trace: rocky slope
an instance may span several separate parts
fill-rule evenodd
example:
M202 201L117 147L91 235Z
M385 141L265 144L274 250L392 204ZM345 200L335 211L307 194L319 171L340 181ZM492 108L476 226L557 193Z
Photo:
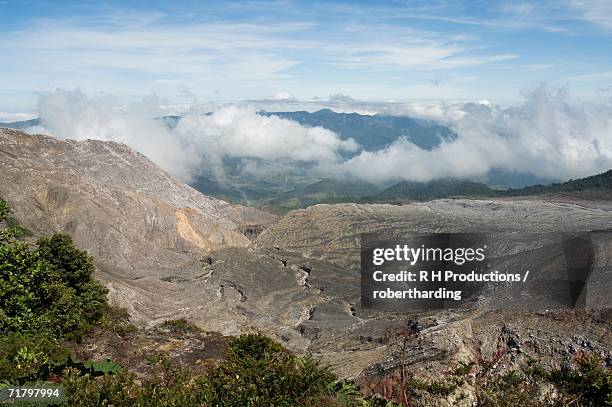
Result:
M440 368L454 360L475 361L482 353L490 356L497 349L499 338L509 319L524 336L538 332L535 348L542 345L546 355L535 355L549 360L556 352L567 353L565 348L578 340L577 335L589 337L597 350L609 355L611 350L610 321L573 316L563 317L563 322L556 325L549 320L557 317L517 310L495 313L497 308L512 305L526 305L544 311L547 305L514 299L509 292L498 291L485 298L476 309L438 312L415 315L385 314L361 309L359 303L360 234L364 232L383 232L389 236L400 235L404 232L486 232L498 237L494 251L518 253L509 267L519 269L530 263L556 260L544 258L538 248L550 243L541 237L543 233L552 238L556 233L600 230L612 228L612 203L560 202L531 199L497 200L442 200L398 206L390 205L319 205L303 210L291 212L261 234L256 241L256 246L282 254L290 267L297 260L309 266L307 283L312 287L318 287L324 299L309 312L310 318L299 324L298 329L309 341L310 350L323 354L342 374L355 375L374 360L383 360L397 351L398 332L405 332L411 321L418 327L408 360L416 368L427 366L435 360ZM612 240L595 238L595 271L588 285L587 306L602 309L610 308L609 276L612 271L609 261L612 251ZM540 340L549 340L564 344L563 349L549 350ZM566 325L585 324L597 328L595 334L584 328L567 329ZM332 267L338 268L340 274L327 272ZM478 343L473 342L476 335L480 337Z
M92 140L82 141L62 140L40 135L28 135L14 130L0 129L0 196L9 202L21 223L37 235L60 230L69 232L81 248L86 249L96 260L100 276L107 284L115 301L129 308L136 320L147 321L174 313L186 300L174 279L201 271L201 260L209 251L226 246L247 247L250 239L242 232L252 225L265 225L274 217L256 209L235 205L205 196L166 174L146 158L123 144Z
M359 246L361 233L386 233L391 236L405 232L431 233L446 232L526 233L584 231L606 229L612 226L612 202L561 201L520 198L512 199L488 199L484 200L452 199L410 203L403 205L371 204L353 204L319 205L291 212L261 234L256 241L257 245L264 247L279 247L292 252L298 252L310 257L325 260L350 269L359 269Z

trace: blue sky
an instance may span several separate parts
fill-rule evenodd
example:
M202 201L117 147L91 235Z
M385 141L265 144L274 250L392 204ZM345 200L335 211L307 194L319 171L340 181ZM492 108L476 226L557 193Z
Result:
M293 97L304 100L338 94L369 100L472 100L513 101L520 97L521 91L540 82L567 88L573 95L588 100L612 97L612 1L567 0L534 2L450 1L324 1L171 1L33 1L0 0L0 112L34 112L39 95L57 88L80 89L87 94L109 93L124 101L134 101L155 93L166 103L181 103Z

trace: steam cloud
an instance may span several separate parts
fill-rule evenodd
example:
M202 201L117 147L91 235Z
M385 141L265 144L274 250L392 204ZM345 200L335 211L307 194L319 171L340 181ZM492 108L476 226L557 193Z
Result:
M460 136L429 151L423 150L403 137L379 151L363 151L352 139L344 140L331 131L319 127L309 128L289 120L259 115L254 107L232 105L221 107L210 114L203 114L194 110L184 115L172 130L157 118L164 114L155 98L121 109L114 108L118 102L109 95L89 98L79 91L59 90L40 97L39 112L45 132L64 138L77 139L91 138L123 142L144 154L174 176L188 182L204 168L220 168L223 157L237 157L243 160L243 171L255 176L266 176L271 170L280 172L302 168L296 163L310 162L310 170L320 176L337 177L351 177L377 183L399 180L425 181L446 177L479 177L496 168L530 173L541 178L566 179L591 175L612 168L612 106L611 102L589 103L578 101L562 90L539 87L524 94L522 103L508 108L482 103L436 106L436 114ZM345 152L357 153L351 159L342 158ZM369 108L356 102L355 111Z

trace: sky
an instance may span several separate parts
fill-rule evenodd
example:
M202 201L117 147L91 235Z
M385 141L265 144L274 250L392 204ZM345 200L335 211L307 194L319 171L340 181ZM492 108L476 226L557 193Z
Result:
M89 95L111 94L120 105L154 95L162 103L174 105L245 100L319 100L342 94L358 100L379 101L418 100L451 101L487 100L508 104L520 99L523 91L540 83L566 88L573 96L585 100L609 100L612 96L612 2L605 0L565 0L532 2L502 1L217 1L90 1L0 0L0 112L7 118L19 118L35 111L41 96L59 89L79 90Z

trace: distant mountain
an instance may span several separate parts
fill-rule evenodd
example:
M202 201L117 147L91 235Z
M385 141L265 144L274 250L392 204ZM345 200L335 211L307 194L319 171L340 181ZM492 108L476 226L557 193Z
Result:
M0 128L7 128L21 130L27 129L27 128L40 125L41 121L38 117L33 119L22 121L8 122L2 123L4 122L0 122Z
M167 116L158 117L157 120L159 120L169 128L174 129L180 120L182 116L176 115L165 115Z
M376 198L384 200L394 200L405 199L421 201L425 201L434 199L459 196L463 197L484 196L491 196L496 194L496 191L481 183L464 180L454 179L441 179L424 183L422 182L415 182L403 181L382 191Z
M431 150L443 141L456 139L457 135L447 127L430 120L416 119L406 116L364 115L353 113L338 113L328 109L322 109L315 112L300 111L290 112L272 112L260 111L259 114L267 116L274 116L295 121L305 126L314 127L319 126L335 132L343 139L354 138L365 150L377 150L385 147L400 138L404 137L423 149ZM175 128L182 116L171 115L158 118L169 128Z
M547 185L538 185L514 189L494 189L482 183L458 179L448 179L436 180L425 183L403 181L384 190L376 196L365 198L364 201L384 202L408 200L424 201L454 197L513 197L539 195L562 195L567 194L574 195L579 194L584 197L606 199L612 199L612 169L606 172L585 178Z
M332 195L336 197L342 196L349 197L360 197L369 196L380 191L380 189L372 184L364 181L359 181L355 180L351 181L342 181L330 179L324 179L305 186L296 190L302 195L316 195L321 194Z
M547 185L560 180L537 176L530 173L510 170L499 168L492 168L484 176L473 179L475 181L483 183L494 189L522 188L526 186L538 185Z
M538 195L548 194L571 193L596 193L612 195L612 169L603 173L583 178L560 183L555 183L548 185L540 185L530 186L518 189L511 189L503 191L497 191L499 195L506 196L515 196Z
M376 186L362 181L325 179L311 173L308 163L264 179L251 176L242 172L242 159L225 157L221 168L214 171L205 169L192 181L191 186L203 193L234 202L268 208L276 212L285 212L290 209L303 208L320 202L388 202L410 200L422 201L450 197L475 197L516 196L561 193L574 193L588 189L594 197L605 198L612 193L599 191L604 184L605 174L560 184L550 184L553 180L537 177L530 174L494 168L481 177L469 180L445 179L422 183L404 181L388 188L389 184ZM262 115L279 117L295 121L306 126L321 126L335 132L343 139L353 138L366 150L374 151L383 148L402 136L424 149L432 149L444 141L456 139L457 135L449 128L428 120L414 119L406 116L362 115L355 113L337 113L327 108L314 112L258 112ZM42 124L40 119L0 124L0 128L25 129ZM155 118L169 128L174 128L182 118L177 115L169 115Z
M261 114L280 117L292 120L306 126L319 126L330 130L336 133L343 139L354 138L365 150L377 150L385 147L401 137L405 137L419 147L430 150L438 145L443 141L456 139L457 135L449 128L430 121L418 120L405 116L365 115L354 113L338 113L328 109L324 109L311 113L306 111L286 112L261 112Z

